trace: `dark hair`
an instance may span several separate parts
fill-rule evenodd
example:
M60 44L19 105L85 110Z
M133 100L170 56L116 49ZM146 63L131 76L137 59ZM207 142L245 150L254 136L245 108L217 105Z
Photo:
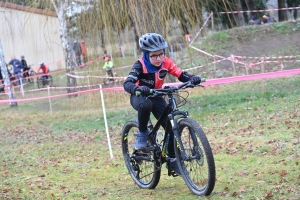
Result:
M256 15L252 15L251 20L255 21L256 20L258 19Z
M104 54L103 57L104 60L106 57L111 58L111 56L107 54Z

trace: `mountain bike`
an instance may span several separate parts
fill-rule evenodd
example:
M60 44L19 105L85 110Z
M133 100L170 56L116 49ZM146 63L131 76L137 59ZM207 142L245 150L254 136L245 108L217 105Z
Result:
M110 83L114 83L115 81L113 77L114 77L114 74L116 77L116 73L113 73L112 69L108 69L107 71L106 69L106 74L104 79L103 77L103 84L106 85Z
M44 88L46 85L51 86L53 85L53 79L51 75L45 75L44 73L40 73L40 76L36 78L38 88Z
M147 146L146 150L141 151L135 150L135 136L138 132L138 121L135 119L127 121L124 125L122 131L122 147L123 157L130 175L133 180L140 188L147 189L153 189L158 185L161 174L162 165L166 163L168 167L168 176L177 176L170 168L170 159L167 152L170 134L174 134L174 148L176 157L176 161L181 175L189 189L195 194L208 196L213 191L215 183L216 176L214 159L209 142L205 134L199 124L188 116L188 111L177 109L186 103L186 97L181 96L177 91L188 88L196 87L190 81L177 86L166 86L161 89L151 89L152 94L147 98L160 97L168 97L168 102L167 107L154 126L149 119L148 126L150 132L148 136ZM159 129L164 118L168 119L164 133ZM175 95L179 96L180 102L176 103ZM189 92L185 90L188 96Z

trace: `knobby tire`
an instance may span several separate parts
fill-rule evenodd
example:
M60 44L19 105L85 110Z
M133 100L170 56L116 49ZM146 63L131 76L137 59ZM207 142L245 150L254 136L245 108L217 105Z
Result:
M195 157L190 160L184 161L181 155L181 151L177 144L176 140L174 137L175 152L177 160L177 163L181 171L181 175L189 189L196 195L203 195L208 196L214 190L216 176L214 159L210 145L205 134L199 124L193 120L189 118L185 118L178 121L178 126L179 134L183 144L184 149L188 157Z
M135 143L136 139L134 135L138 133L138 120L129 120L124 124L122 132L122 147L123 157L127 168L129 173L133 180L140 188L147 189L154 189L159 182L161 173L161 164L159 161L158 156L161 156L155 153L157 149L149 154L149 158L151 158L155 161L147 161L143 160L135 161L137 160L132 161L130 158L134 151Z

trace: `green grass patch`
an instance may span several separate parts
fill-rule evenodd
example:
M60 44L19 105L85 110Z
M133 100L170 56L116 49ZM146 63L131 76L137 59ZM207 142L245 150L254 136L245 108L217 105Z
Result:
M128 100L129 96L122 92L116 93L104 92L107 113L108 127L114 158L110 160L106 131L102 113L101 101L99 94L85 97L64 98L52 103L56 109L50 115L48 101L22 103L16 108L8 108L1 104L0 129L0 199L162 199L193 199L197 198L206 199L296 199L300 196L299 181L299 165L300 149L299 144L300 130L300 80L298 75L284 78L251 81L189 89L190 93L187 103L181 108L188 110L191 118L199 122L208 137L215 157L217 178L215 188L210 197L197 197L190 192L181 177L167 177L167 171L163 165L161 180L155 190L141 190L133 182L128 173L122 157L120 135L124 122L132 118L136 118L136 112L131 107ZM41 110L42 105L46 107Z

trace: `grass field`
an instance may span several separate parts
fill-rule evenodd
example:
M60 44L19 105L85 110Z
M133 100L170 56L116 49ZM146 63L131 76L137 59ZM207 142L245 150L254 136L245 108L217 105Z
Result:
M121 153L120 133L125 120L136 118L136 113L129 104L129 96L123 91L104 92L110 137L114 158L110 160L99 92L70 98L60 98L52 101L53 113L49 112L49 100L19 103L18 107L10 108L4 104L0 105L1 114L0 119L0 199L163 199L238 199L299 199L300 193L300 175L299 171L300 153L300 75L282 78L244 82L190 89L190 96L187 103L183 108L189 111L190 117L198 121L206 133L212 147L215 159L217 177L215 189L210 197L197 197L190 192L181 178L168 177L165 167L162 171L162 177L156 189L152 190L143 190L134 185L126 169Z

